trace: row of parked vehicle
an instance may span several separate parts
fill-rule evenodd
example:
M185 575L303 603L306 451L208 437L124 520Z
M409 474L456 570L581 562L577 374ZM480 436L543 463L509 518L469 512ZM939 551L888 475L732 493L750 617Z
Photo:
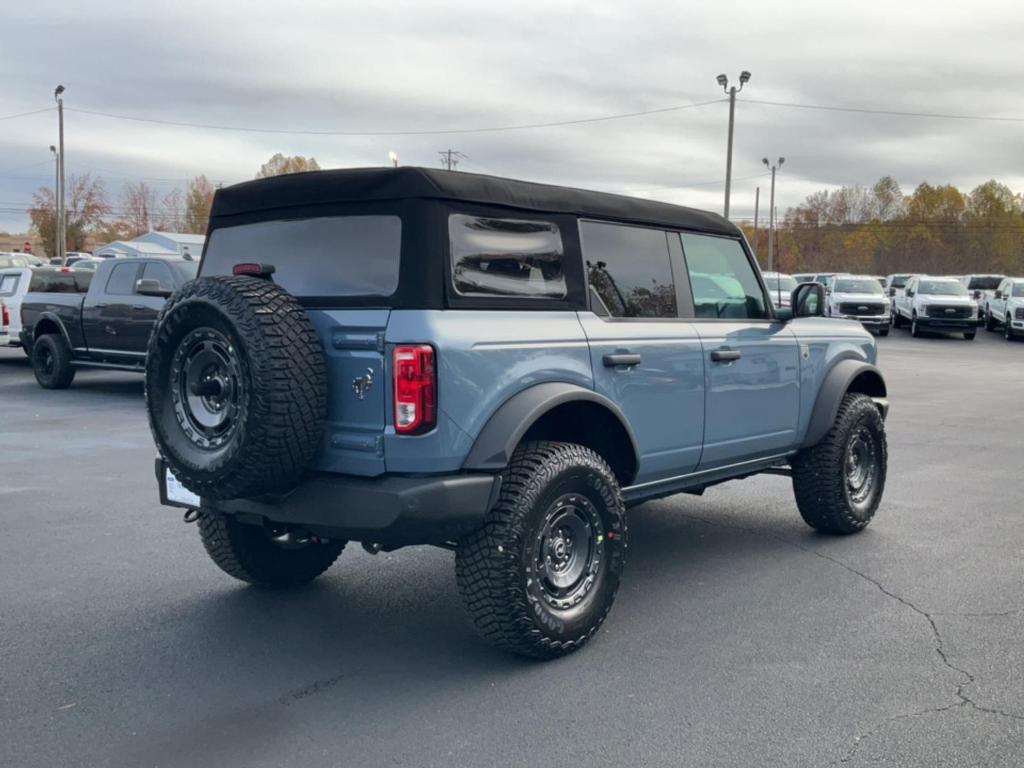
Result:
M71 384L78 366L143 371L149 334L167 296L197 275L199 262L155 257L101 259L96 269L84 269L20 266L0 268L0 346L21 347L31 359L37 381L45 388L65 388Z
M869 330L881 336L888 335L890 327L908 327L915 338L929 331L961 332L966 340L974 340L979 325L990 331L1001 330L1008 341L1024 335L1024 279L997 275L934 276L908 273L883 276L840 273L809 273L790 275L771 272L764 275L777 307L788 307L790 293L798 284L812 282L824 285L826 292L826 316L858 320Z

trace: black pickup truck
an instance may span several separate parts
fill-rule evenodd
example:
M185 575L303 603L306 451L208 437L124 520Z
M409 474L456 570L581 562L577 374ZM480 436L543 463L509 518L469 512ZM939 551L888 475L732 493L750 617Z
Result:
M105 260L95 271L40 269L35 271L21 307L22 325L20 340L29 353L38 384L46 389L63 389L71 385L77 367L85 366L144 372L146 351L150 331L168 295L196 276L199 262L161 258L118 259Z

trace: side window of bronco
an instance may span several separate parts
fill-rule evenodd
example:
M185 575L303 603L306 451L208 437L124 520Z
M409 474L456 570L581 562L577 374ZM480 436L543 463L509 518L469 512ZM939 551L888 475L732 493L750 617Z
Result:
M611 316L633 318L677 318L676 292L666 232L662 230L589 221L580 221L580 230L584 260L590 289Z
M470 297L493 296L562 299L567 295L566 277L563 267L564 249L560 231L556 223L537 220L521 220L452 213L449 218L452 277L454 288L459 295Z
M739 241L731 238L682 233L681 237L693 294L695 316L699 318L722 319L763 319L769 316L762 288L752 265Z

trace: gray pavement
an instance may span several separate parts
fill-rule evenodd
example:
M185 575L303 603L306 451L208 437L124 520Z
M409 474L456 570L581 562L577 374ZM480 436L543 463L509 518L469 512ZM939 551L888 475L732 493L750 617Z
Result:
M479 642L462 615L449 552L419 547L371 557L352 545L325 578L296 593L267 593L233 582L206 558L194 528L157 503L140 377L82 370L68 392L41 391L19 352L0 351L0 765L21 768L64 766L702 766L1018 766L1024 763L1024 537L1020 507L1024 482L1024 346L981 332L974 343L948 337L914 340L899 330L879 344L891 394L889 484L877 519L863 535L839 539L816 535L799 520L787 478L761 476L632 510L631 543L623 586L606 627L582 653L546 665L506 656Z

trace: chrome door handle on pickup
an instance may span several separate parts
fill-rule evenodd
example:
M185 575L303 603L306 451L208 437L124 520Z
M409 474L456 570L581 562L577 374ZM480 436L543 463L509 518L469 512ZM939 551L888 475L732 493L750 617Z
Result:
M604 367L629 366L639 365L642 359L640 353L615 353L611 354L605 354L602 359Z
M739 350L721 349L719 350L711 351L711 362L733 362L741 358L741 353Z

